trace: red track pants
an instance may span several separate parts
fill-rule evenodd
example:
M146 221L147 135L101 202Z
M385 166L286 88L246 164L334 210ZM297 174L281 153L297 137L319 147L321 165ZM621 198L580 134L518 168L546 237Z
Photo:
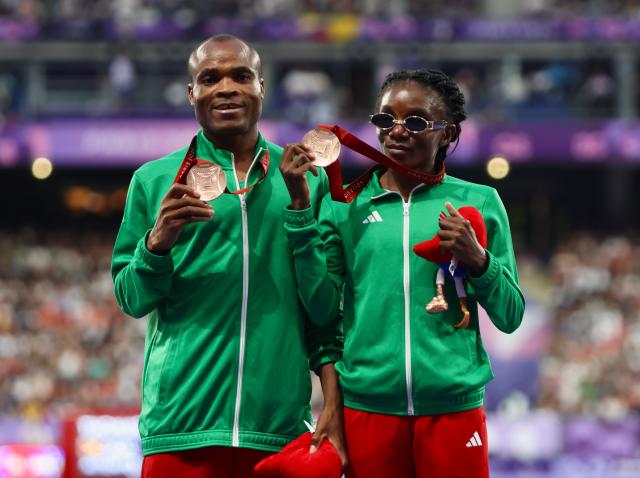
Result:
M254 478L257 476L252 471L253 467L261 460L274 452L270 452L241 448L221 447L207 447L203 448L149 455L144 458L142 468L142 478Z
M427 416L396 416L365 412L347 408L344 410L346 434L350 465L346 474L347 478L489 478L489 470L485 409L481 407L469 411L447 414Z

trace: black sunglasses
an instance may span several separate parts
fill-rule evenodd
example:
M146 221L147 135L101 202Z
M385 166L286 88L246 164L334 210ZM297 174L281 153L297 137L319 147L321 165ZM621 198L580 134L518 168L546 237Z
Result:
M403 120L395 119L391 114L385 113L377 113L370 116L370 121L373 125L382 130L389 130L394 127L395 124L400 124L408 131L412 133L419 133L428 130L437 130L445 128L448 124L446 120L430 121L418 116L411 116L407 117Z

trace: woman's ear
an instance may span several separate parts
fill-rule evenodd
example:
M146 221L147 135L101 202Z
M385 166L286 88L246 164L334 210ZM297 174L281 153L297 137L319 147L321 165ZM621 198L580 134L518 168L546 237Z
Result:
M448 146L452 142L455 137L457 130L457 126L454 124L448 124L445 128L443 134L439 143L439 146L444 147Z

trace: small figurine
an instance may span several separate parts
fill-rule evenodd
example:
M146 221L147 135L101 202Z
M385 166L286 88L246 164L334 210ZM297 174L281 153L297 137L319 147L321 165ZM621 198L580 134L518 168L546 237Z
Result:
M427 312L433 314L448 310L448 305L444 293L444 284L447 271L453 277L463 318L454 327L459 328L465 328L469 325L470 314L466 302L466 291L464 283L464 277L466 270L464 264L459 263L458 259L449 252L440 250L440 239L436 234L433 238L416 245L413 249L417 255L439 265L438 271L436 275L436 295L426 306ZM484 249L487 245L487 237L486 226L480 212L474 206L465 206L458 209L459 213L470 222L478 241Z

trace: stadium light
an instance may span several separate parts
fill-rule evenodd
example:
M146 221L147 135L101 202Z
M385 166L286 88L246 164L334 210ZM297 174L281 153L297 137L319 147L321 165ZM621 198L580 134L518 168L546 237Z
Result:
M52 162L48 158L44 157L36 157L32 163L32 175L37 179L43 180L48 178L52 174L53 168Z
M486 168L488 175L493 179L500 180L505 178L509 174L510 170L510 164L508 160L504 157L500 156L492 156L487 163Z

